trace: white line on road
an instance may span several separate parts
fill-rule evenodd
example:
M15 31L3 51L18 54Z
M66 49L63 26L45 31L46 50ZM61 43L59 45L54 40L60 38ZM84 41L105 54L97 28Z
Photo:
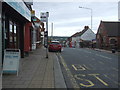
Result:
M108 59L113 59L102 55L96 54L94 54L100 57Z
M103 62L99 61L100 64L105 64Z
M113 67L113 71L114 70L118 72L118 69L117 69Z

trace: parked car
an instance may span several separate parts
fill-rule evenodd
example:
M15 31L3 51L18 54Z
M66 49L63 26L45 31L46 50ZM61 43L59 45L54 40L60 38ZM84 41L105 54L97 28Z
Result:
M49 52L52 51L57 51L61 52L62 48L62 45L58 42L60 41L51 41L51 42L48 47Z

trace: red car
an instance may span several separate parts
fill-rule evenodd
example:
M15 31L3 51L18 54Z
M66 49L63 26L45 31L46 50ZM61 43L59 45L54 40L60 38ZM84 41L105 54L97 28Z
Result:
M52 41L49 45L48 49L50 53L50 51L57 51L61 52L62 46L59 42L60 41Z

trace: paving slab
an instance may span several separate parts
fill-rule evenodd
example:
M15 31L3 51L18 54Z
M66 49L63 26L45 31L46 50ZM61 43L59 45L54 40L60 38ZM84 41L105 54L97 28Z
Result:
M20 67L18 76L15 74L4 74L2 77L2 84L0 81L0 83L2 86L2 88L56 88L56 86L55 82L57 82L57 80L55 80L55 75L57 75L58 71L60 75L62 75L62 73L60 69L60 67L59 65L59 69L57 69L59 64L58 60L55 59L57 59L55 55L55 53L48 53L49 57L50 58L46 58L46 49L43 47L42 47L30 52L28 57L22 58L21 57L20 63ZM57 72L55 69L55 68L58 70ZM64 81L65 80L60 80L60 81ZM63 79L63 77L61 78Z

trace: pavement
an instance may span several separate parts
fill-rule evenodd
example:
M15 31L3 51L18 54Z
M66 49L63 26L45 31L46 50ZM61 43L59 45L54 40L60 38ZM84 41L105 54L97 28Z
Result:
M2 75L2 88L66 88L66 86L62 72L60 66L58 59L55 53L54 52L50 52L50 54L48 51L48 58L46 58L46 50L43 46L35 50L30 52L29 54L30 55L24 58L21 58L20 63L18 76L15 74L6 74Z
M112 53L112 51L103 49L94 48L94 50L102 52ZM120 53L120 52L117 51L114 53L113 54L119 55Z

